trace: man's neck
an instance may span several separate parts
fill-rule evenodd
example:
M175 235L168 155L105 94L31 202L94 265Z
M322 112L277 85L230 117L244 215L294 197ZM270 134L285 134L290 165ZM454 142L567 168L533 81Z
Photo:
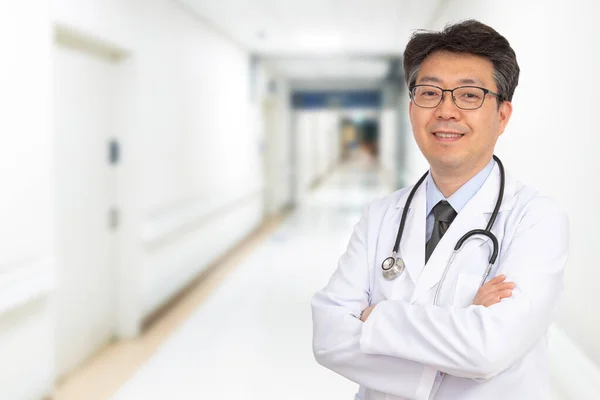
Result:
M436 169L431 166L431 175L436 185L445 198L449 198L451 196L457 191L466 183L486 167L491 160L487 160L486 162L473 168L471 168L467 171L460 171L457 169L450 169L442 168Z

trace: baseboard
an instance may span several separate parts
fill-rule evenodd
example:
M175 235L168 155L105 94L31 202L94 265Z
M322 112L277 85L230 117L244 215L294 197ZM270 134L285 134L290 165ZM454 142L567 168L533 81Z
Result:
M600 399L600 368L588 358L580 348L568 337L564 331L554 324L550 329L549 337L550 357L550 366L551 378L554 386L561 396L561 400L596 400Z

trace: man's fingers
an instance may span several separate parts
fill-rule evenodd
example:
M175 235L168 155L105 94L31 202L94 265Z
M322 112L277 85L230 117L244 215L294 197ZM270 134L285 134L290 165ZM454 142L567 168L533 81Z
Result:
M475 298L472 304L488 307L499 302L504 298L510 297L515 286L514 282L505 282L506 276L504 275L500 275L495 277L485 284L479 289Z
M487 286L487 284L481 287L480 290L484 293L490 294L501 290L514 289L515 284L512 282L503 282L492 285Z
M493 299L485 303L485 305L484 305L486 308L499 302L500 302L500 299L496 297L496 298Z
M494 284L493 291L510 290L514 289L515 284L512 282L503 282L503 283L495 285Z
M503 288L505 289L493 290L481 290L481 291L477 293L477 298L482 299L486 299L489 297L495 297L500 295L498 294L504 290L513 290L510 288Z
M490 285L494 285L498 284L502 282L506 279L506 276L504 275L498 275L486 283L484 286Z
M497 303L501 300L500 296L496 295L492 295L494 296L488 296L482 301L482 305L486 307L489 307Z
M481 304L485 306L486 307L488 307L499 302L503 299L512 296L512 290L502 290L486 296L482 299Z
M492 301L499 302L501 299L506 298L512 296L512 290L508 289L504 290L500 290L493 293L487 296L486 299L488 298Z

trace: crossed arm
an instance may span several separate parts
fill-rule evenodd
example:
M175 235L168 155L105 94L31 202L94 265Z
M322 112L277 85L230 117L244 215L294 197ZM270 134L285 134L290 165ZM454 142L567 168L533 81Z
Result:
M502 299L510 297L515 286L514 282L506 282L506 275L499 275L486 283L479 289L471 305L480 305L485 307L489 307L494 304L499 303ZM377 304L374 304L364 309L360 316L361 322L366 322L366 320Z
M543 336L551 322L562 291L562 276L568 249L568 220L563 214L543 203L536 205L536 211L525 215L509 246L504 251L499 271L506 275L515 285L509 298L510 285L499 284L500 278L480 290L472 306L462 309L408 304L398 300L387 300L375 305L368 305L369 283L366 252L367 221L365 216L357 225L347 251L340 260L338 268L325 288L316 294L313 300L314 333L313 344L316 359L325 366L354 381L376 390L407 397L413 395L425 366L459 377L478 379L490 379L510 366L525 354ZM505 301L497 302L498 297L507 297Z

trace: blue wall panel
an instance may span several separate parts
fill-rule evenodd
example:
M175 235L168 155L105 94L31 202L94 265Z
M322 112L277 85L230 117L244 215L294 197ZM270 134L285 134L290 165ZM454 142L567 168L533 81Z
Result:
M377 90L365 90L361 91L294 91L291 96L292 107L296 109L318 109L334 107L349 108L380 108L382 101L381 91Z

